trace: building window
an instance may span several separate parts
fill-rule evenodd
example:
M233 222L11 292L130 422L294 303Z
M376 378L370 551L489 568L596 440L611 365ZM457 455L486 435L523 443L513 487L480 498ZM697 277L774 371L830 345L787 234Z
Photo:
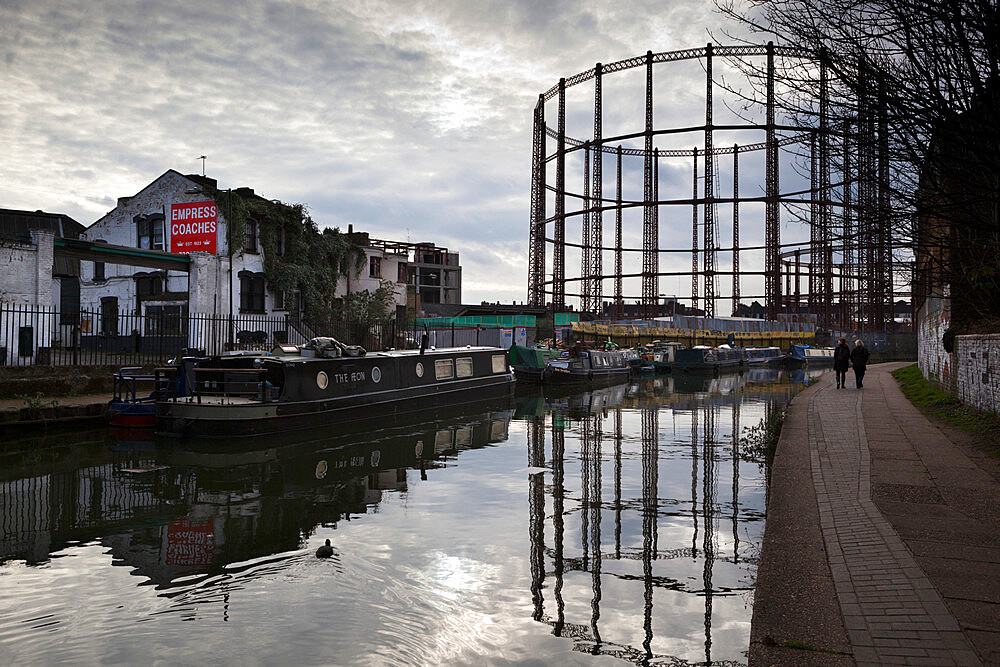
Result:
M164 217L162 213L156 213L145 216L137 216L133 219L137 226L138 244L139 248L147 249L164 250Z
M253 220L248 220L246 224L246 230L247 234L245 251L249 253L258 253L258 223Z
M161 273L139 273L134 275L136 283L136 295L139 300L154 298L163 294L165 290L165 276Z
M93 279L96 281L102 281L106 280L105 269L105 263L94 261L94 274ZM94 241L96 243L105 244L108 242L98 239Z
M264 273L254 273L247 271L241 271L239 274L240 286L240 308L241 312L250 312L261 313L265 312L264 300L265 296L264 277Z
M79 280L75 277L60 277L60 324L65 325L73 325L78 324L80 312L80 285Z
M399 262L397 265L397 283L407 283L407 274L408 268L406 262Z
M381 276L381 258L374 256L370 256L369 273L369 277L380 278Z
M277 231L276 238L276 254L279 256L284 256L285 252L285 231L284 227L280 227Z
M273 293L273 310L285 310L284 301L284 290L275 290Z

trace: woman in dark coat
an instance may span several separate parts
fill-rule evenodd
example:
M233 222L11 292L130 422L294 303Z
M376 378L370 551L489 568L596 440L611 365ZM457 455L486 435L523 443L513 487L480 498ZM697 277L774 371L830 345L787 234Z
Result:
M859 389L863 387L863 379L869 358L869 352L865 347L863 342L859 338L856 342L850 356L856 379L856 385Z
M846 342L846 338L839 338L839 344L834 351L834 369L836 373L837 388L843 388L846 383L846 371L850 368L851 358L851 351Z

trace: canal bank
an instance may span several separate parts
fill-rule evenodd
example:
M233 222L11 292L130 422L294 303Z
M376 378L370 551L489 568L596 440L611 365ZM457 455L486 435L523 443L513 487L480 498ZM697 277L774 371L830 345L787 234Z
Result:
M87 425L103 424L108 404L112 396L109 392L69 396L43 396L40 392L15 398L0 399L0 442L4 443L0 448L10 448L12 440L18 437L56 429L70 429Z
M904 363L872 365L862 390L836 389L832 372L792 400L775 456L753 614L750 651L750 664L976 664L1000 660L1000 493L1000 464L970 445L968 435L932 423L903 396L890 372Z

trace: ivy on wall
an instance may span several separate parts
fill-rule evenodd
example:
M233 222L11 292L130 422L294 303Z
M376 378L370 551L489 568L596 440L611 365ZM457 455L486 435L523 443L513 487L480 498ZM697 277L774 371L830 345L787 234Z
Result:
M363 250L337 229L319 229L303 204L288 204L250 194L215 190L209 192L217 204L218 209L229 223L229 239L233 254L244 252L248 241L248 222L257 222L258 242L263 252L266 284L271 291L282 290L288 299L296 290L302 294L305 318L314 323L328 322L341 315L344 308L342 301L335 298L337 282L362 268L365 256Z

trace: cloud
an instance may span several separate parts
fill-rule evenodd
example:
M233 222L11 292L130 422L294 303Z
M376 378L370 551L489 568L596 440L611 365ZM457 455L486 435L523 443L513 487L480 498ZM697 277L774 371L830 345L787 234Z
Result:
M603 3L512 1L391 2L386 0L200 3L135 0L115 4L11 0L0 6L5 39L0 42L0 142L8 149L0 173L0 206L64 212L89 225L109 209L117 197L131 195L168 168L190 173L200 169L199 155L207 155L207 171L224 187L248 185L266 197L307 204L320 226L356 227L381 238L431 241L462 253L464 301L525 299L532 111L538 95L566 75L646 52L700 46L723 25L709 3L693 0L670 3L643 0ZM695 66L657 70L657 122L702 123L703 73ZM606 81L607 126L640 130L643 77L632 72ZM688 175L684 161L662 165L662 187L686 192ZM574 90L573 128L585 133L591 123L587 87ZM660 233L666 243L682 243L690 228L688 222ZM605 215L605 232L610 244L613 216ZM629 164L628 177L640 174Z

